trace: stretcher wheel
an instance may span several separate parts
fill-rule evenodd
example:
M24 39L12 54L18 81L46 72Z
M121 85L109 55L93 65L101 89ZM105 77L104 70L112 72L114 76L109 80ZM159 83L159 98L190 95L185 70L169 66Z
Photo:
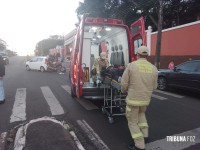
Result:
M109 121L110 124L114 123L114 121L113 117L108 117Z
M105 109L106 108L102 107L102 113L105 114L106 112L105 113Z

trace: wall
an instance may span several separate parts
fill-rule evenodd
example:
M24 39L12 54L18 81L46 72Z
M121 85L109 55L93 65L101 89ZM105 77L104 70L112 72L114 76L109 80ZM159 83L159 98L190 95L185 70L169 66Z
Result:
M168 63L172 60L174 60L176 65L177 64L178 64L188 60L189 58L196 59L200 59L200 44L199 46L200 40L200 21L196 21L196 22L191 23L163 30L162 35L161 55L160 60L161 68L167 68ZM153 64L154 61L156 49L157 36L157 32L153 32L155 33L151 33L150 45L149 46L151 50L150 56L150 60Z

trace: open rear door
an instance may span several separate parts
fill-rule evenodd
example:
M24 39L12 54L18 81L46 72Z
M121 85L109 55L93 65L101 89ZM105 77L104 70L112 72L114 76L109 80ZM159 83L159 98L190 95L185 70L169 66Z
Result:
M130 32L131 36L132 49L130 53L131 54L131 58L132 62L134 60L136 60L136 55L138 47L142 46L140 45L145 45L146 47L146 39L145 26L143 17L140 18L140 19L136 21L131 24Z
M84 15L80 24L79 31L78 30L79 37L78 37L79 39L77 43L78 45L77 44L78 50L76 64L77 64L76 71L76 95L79 99L81 97L83 93L82 89L83 85L83 70L82 59L83 53L82 55L83 47L83 42L84 26L85 17Z

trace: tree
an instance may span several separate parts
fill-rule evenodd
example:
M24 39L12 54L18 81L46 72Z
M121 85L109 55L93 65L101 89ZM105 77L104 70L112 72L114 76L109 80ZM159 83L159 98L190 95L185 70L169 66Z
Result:
M163 15L163 0L159 0L159 6L160 4L159 8L158 19L159 17L158 21L158 25L157 40L156 48L155 61L155 65L159 70L160 64L160 58L161 46L162 32Z
M100 17L104 17L105 15L105 8L104 3L105 5L105 0L85 0L84 3L80 2L79 1L79 6L76 11L77 13L78 19L79 17L79 16L84 14L88 14L88 16L92 17L96 17L96 16Z
M143 16L145 19L146 29L148 26L152 26L153 31L156 31L158 27L157 24L159 9L159 1L157 0L117 0L85 0L84 3L80 3L79 7L77 9L77 16L82 15L86 13L90 15L88 16L95 17L101 17L121 19L122 19L129 27L132 22L136 20L140 17ZM163 0L163 29L169 28L170 27L184 24L195 21L196 21L198 17L200 20L200 1L198 0Z
M36 50L38 50L34 52L37 52L38 55L43 55L41 56L46 55L50 54L49 53L49 50L55 48L56 48L57 45L59 45L63 46L64 42L63 44L64 40L63 42L63 36L57 35L53 35L52 37L51 35L48 39L44 39L38 42L36 46Z
M200 0L148 0L150 1L144 0L102 0L101 2L98 0L85 0L84 3L81 3L77 10L78 15L86 13L93 17L107 17L121 19L125 22L126 25L130 26L130 24L142 16L145 18L145 24L147 29L147 26L152 26L153 31L158 31L157 38L155 65L159 68L161 45L162 29L164 29L179 25L184 24L195 21L199 19L200 20Z
M7 44L4 40L0 39L0 50L5 50L7 48Z

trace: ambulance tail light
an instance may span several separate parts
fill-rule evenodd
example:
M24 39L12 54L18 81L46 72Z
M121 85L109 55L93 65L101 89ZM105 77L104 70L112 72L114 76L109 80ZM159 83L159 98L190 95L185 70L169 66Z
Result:
M80 85L82 86L84 82L84 70L82 69L81 68L79 73L80 79Z

